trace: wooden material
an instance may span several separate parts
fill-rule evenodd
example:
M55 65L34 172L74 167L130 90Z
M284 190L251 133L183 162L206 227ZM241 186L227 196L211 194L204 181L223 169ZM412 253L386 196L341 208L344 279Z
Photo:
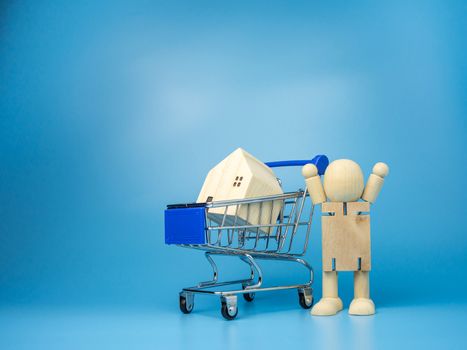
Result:
M327 316L334 315L343 309L343 305L342 301L338 296L338 276L336 271L331 271L329 272L323 271L322 277L323 277L322 285L323 291L322 299L316 304L311 311L311 314L317 316Z
M338 296L338 278L337 271L323 271L323 279L322 283L323 291L323 297L326 298L337 298Z
M369 281L369 273L371 267L370 217L369 212L371 203L375 201L384 183L384 178L389 172L388 166L384 163L377 163L373 168L373 172L368 179L366 187L363 186L363 175L358 164L350 160L342 159L331 162L324 175L324 193L331 202L322 201L322 238L323 260L323 298L312 308L311 315L325 316L334 315L342 309L342 302L338 296L338 271L354 271L354 298L349 308L349 314L356 315L371 315L375 313L375 305L370 298ZM309 183L308 179L314 175L314 169L305 169L301 170L306 180L307 188L314 187L319 188L317 183ZM361 198L367 202L357 202ZM310 195L314 190L309 189Z
M354 298L351 303L349 307L349 315L367 316L375 314L376 311L374 302L371 299L367 298Z
M359 165L354 161L346 159L339 159L330 163L325 172L324 177L324 190L327 197L332 202L353 202L359 200L362 194L364 187L363 174Z
M322 238L323 260L323 271L371 271L370 231L369 202L351 202L347 203L337 202L328 202L322 204L322 213L329 213L333 216L322 216Z
M239 148L232 153L212 169L208 174L196 202L216 201L257 197L280 194L284 193L273 171L269 167L241 148ZM228 207L225 224L233 224L235 221L237 225L248 223L253 225L262 224L271 224L275 222L280 212L282 205L282 201L276 201L258 204L242 205L237 208L233 206ZM223 219L225 208L211 208L208 213L209 218L220 223ZM269 232L271 228L265 228L263 232ZM239 219L234 219L237 213Z
M326 201L326 196L324 192L323 186L321 182L320 176L318 175L318 171L317 167L313 164L306 164L302 169L302 174L305 178L306 186L313 204L320 204Z
M369 290L369 272L367 271L355 271L354 274L354 298L369 298L370 294Z
M311 314L315 316L330 316L335 315L340 311L343 309L343 304L341 299L339 298L327 298L323 297L311 310Z
M373 173L369 177L363 193L362 195L362 199L368 202L373 203L375 202L377 197L379 194L384 183L384 177L388 175L389 171L388 166L384 163L380 162L375 164L373 168Z

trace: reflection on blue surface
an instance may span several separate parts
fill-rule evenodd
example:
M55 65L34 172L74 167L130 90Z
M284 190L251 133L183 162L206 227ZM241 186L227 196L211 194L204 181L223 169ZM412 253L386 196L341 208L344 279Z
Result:
M437 349L441 348L464 349L467 336L463 330L467 317L467 308L466 304L452 305L433 304L429 306L381 308L374 317L349 316L346 309L335 317L311 317L305 310L274 308L261 306L261 302L270 301L260 299L256 305L241 305L243 312L236 321L225 321L215 312L209 310L210 305L196 313L185 315L169 309L140 311L132 310L52 310L48 309L8 310L1 313L0 343L1 349L99 349L103 347L115 349L137 348L142 349L168 348L175 349L216 349L220 347L229 349L268 348L277 349L281 348L356 349L405 349L420 348Z
M27 1L0 4L0 319L0 349L19 344L34 347L97 347L109 342L117 347L138 343L149 348L166 341L182 345L201 344L202 329L213 326L212 346L222 339L227 347L262 342L279 345L292 341L306 348L315 343L328 347L381 345L385 341L398 347L406 338L440 346L435 334L443 334L453 347L466 337L457 326L465 322L465 307L456 308L466 300L467 268L464 190L467 184L466 137L466 11L464 2L406 1L356 3L224 2L142 1L89 2ZM315 319L296 307L296 294L264 294L267 303L241 307L239 323L221 322L216 299L196 300L195 313L184 318L177 309L177 294L181 288L209 278L209 267L199 252L164 246L163 212L167 203L186 203L195 200L208 170L239 146L263 160L304 159L314 154L326 154L330 159L353 158L368 176L375 161L387 162L391 169L380 197L372 208L372 255L371 292L379 313L372 319L354 319L344 313L331 319ZM307 258L316 269L315 298L320 298L320 222L314 220ZM300 275L288 265L265 265L265 283L275 284ZM275 170L287 191L305 187L299 168ZM352 274L340 275L340 293L347 307L352 297ZM233 276L242 267L224 262L221 279ZM128 316L126 308L148 310Z

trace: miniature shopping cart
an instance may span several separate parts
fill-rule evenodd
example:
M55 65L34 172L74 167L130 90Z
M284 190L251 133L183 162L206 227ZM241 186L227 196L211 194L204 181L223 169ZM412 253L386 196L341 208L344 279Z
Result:
M269 196L236 200L216 201L200 203L169 205L165 213L165 235L166 243L204 251L206 258L212 267L213 275L212 280L198 283L196 286L185 288L180 292L179 303L181 311L186 314L190 313L194 306L194 294L220 295L222 316L230 321L238 315L237 295L241 293L246 301L252 302L256 292L290 289L297 289L301 307L308 309L313 305L312 285L313 281L313 268L301 257L305 254L308 245L314 207L306 191L299 189L298 191ZM263 274L257 260L272 260L298 263L307 270L308 280L303 283L273 286L263 286ZM249 278L227 281L218 281L218 268L213 258L218 256L228 256L237 257L249 266ZM310 160L288 161L266 163L269 167L292 166L299 166L311 163L317 166L319 174L323 174L329 162L326 156L320 155ZM248 220L249 211L259 213L260 218L266 211L272 215L278 212L276 208L280 208L277 218L266 222L257 220ZM238 214L247 212L247 221ZM211 215L213 211L221 214Z

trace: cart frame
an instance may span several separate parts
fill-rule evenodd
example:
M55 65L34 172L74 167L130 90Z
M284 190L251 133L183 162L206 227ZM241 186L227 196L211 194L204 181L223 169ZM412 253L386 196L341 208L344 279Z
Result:
M306 190L300 190L276 195L235 200L215 201L204 203L181 204L168 206L166 213L166 243L173 244L187 248L202 250L212 269L212 280L200 282L194 286L183 288L179 295L180 310L187 315L194 309L194 294L215 295L221 298L221 313L226 320L235 319L238 313L238 297L240 293L247 302L254 301L255 293L260 292L293 289L298 291L299 305L308 310L313 304L313 294L312 287L314 276L313 267L302 258L308 249L314 206ZM270 260L294 263L303 267L307 270L308 279L302 282L285 285L263 286L264 274L258 263L259 260ZM167 241L167 232L171 230L167 223L167 216L174 209L196 211L198 220L193 227L199 232L194 244L177 240ZM219 269L213 257L226 256L236 257L249 266L249 278L219 281ZM319 155L310 161L286 161L267 163L270 167L287 166L299 166L311 163L315 164L319 170L319 175L323 174L329 162L326 156ZM259 215L256 219L250 217L250 210L254 206ZM273 212L280 205L280 212L277 219L273 218ZM265 210L270 210L269 220L264 221ZM302 218L305 206L309 207L308 215ZM173 225L178 227L180 219L173 219ZM246 212L246 217L239 215L239 211ZM235 285L241 286L236 288L222 289ZM185 228L179 227L179 232L183 232ZM231 207L236 208L232 216ZM199 225L203 226L199 231Z

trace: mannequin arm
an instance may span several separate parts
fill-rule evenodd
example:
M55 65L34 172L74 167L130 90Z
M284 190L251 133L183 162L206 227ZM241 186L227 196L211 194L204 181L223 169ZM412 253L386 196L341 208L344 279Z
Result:
M326 197L323 186L321 182L317 167L313 164L306 164L302 169L302 175L304 176L307 188L308 191L313 204L320 204L326 201Z
M380 162L375 164L373 168L373 173L369 177L365 187L361 198L366 201L371 203L375 202L384 183L384 178L388 175L389 171L389 167L384 163Z

